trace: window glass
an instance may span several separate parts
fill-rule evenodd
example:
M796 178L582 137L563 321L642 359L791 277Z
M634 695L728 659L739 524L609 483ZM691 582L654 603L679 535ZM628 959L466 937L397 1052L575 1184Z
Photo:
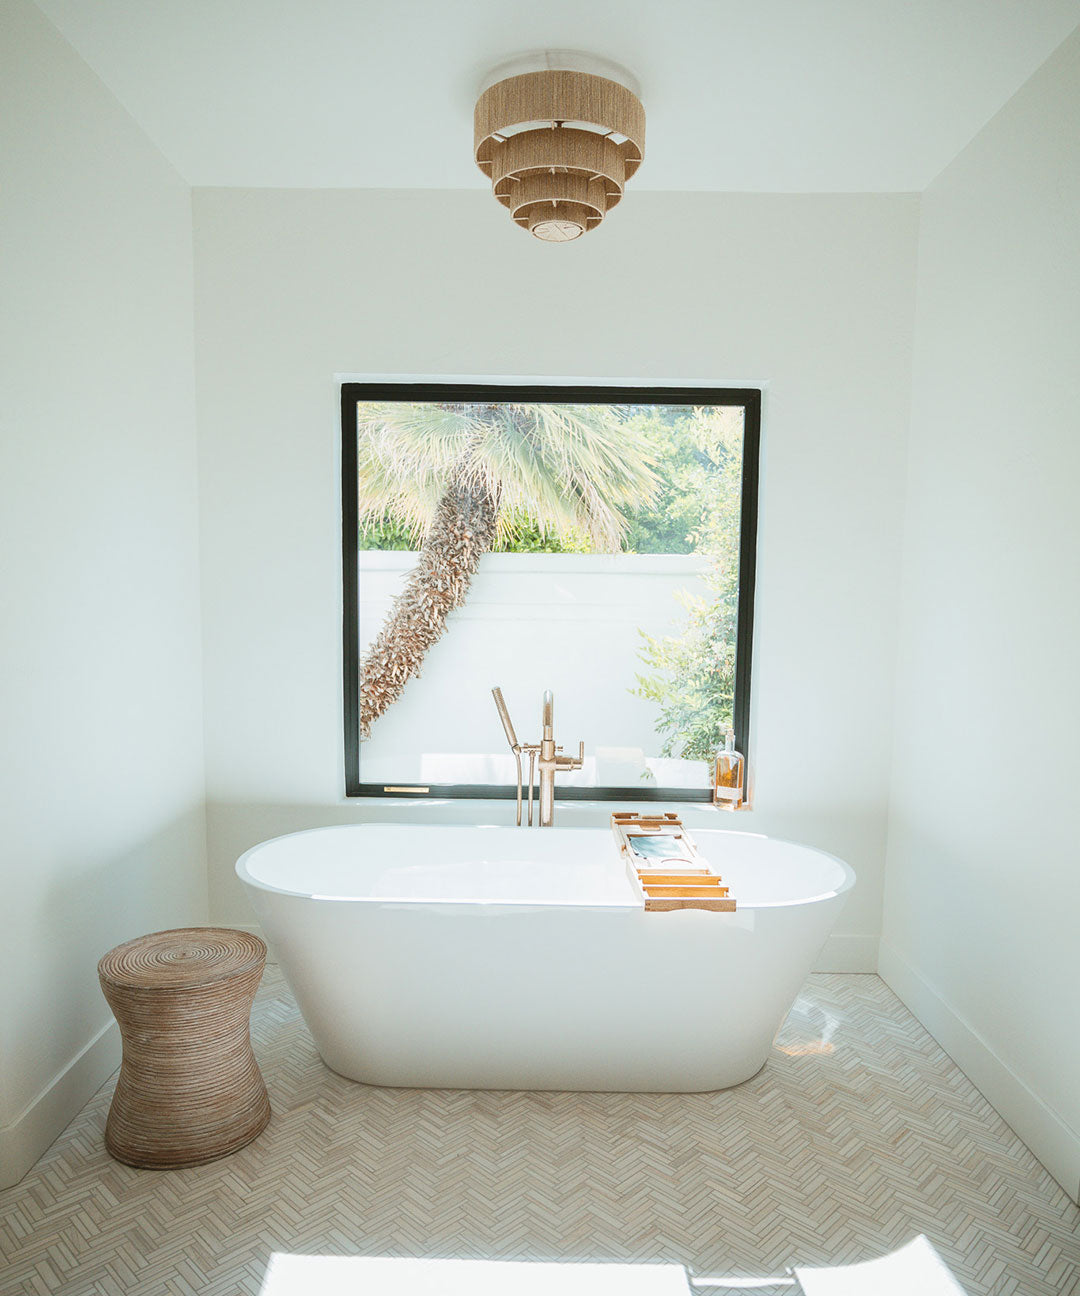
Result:
M498 388L479 399L394 399L394 388L344 389L346 564L346 641L346 712L354 731L350 791L383 794L386 789L423 789L442 794L513 795L516 769L490 690L500 685L520 744L540 741L542 693L552 691L556 740L569 754L586 745L582 768L558 775L558 795L708 798L714 757L729 729L745 747L749 645L746 505L748 449L756 472L756 408L740 393L709 393L710 400L653 402L641 391L606 400L527 400Z

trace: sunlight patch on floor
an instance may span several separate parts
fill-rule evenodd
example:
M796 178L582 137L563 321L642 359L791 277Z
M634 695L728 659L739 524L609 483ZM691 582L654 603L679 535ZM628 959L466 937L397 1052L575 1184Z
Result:
M273 1252L259 1296L306 1296L315 1291L321 1296L352 1296L361 1291L367 1296L553 1296L691 1296L684 1266L669 1264L577 1263L303 1255Z
M965 1296L927 1237L920 1235L898 1250L870 1261L835 1267L796 1267L781 1276L688 1276L685 1266L674 1264L580 1263L310 1255L272 1252L259 1296L354 1296L361 1291L366 1296L550 1296L554 1291L560 1296L692 1296L692 1289L709 1293L750 1292L800 1293L804 1296L886 1296Z
M839 1267L812 1268L794 1267L804 1296L903 1296L964 1296L963 1291L927 1238L921 1234L906 1245L891 1253L873 1260Z

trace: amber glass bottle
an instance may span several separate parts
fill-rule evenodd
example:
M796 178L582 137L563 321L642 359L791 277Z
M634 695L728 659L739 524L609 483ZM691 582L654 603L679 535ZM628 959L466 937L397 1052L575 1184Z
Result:
M735 811L743 802L745 762L742 754L734 749L734 732L728 729L724 749L716 755L713 784L713 802L717 807Z

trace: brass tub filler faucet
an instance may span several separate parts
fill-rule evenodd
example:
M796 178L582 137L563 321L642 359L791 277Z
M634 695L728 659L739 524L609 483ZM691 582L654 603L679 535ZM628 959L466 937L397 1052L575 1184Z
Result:
M543 694L542 725L542 740L535 744L519 744L500 687L496 686L491 690L511 751L515 759L517 776L516 821L519 827L522 822L523 782L522 754L527 752L529 761L527 808L527 825L533 827L534 817L533 806L537 767L539 771L538 826L552 826L554 813L554 784L556 772L581 769L584 761L584 743L579 741L579 752L576 757L562 754L563 748L555 745L553 733L553 697L550 689Z

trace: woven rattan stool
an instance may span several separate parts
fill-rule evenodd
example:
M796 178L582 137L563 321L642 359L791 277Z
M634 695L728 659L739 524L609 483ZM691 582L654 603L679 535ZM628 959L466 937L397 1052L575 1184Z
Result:
M269 1096L250 1046L249 1021L252 1002L263 972L267 947L257 936L229 929L187 928L149 934L116 947L98 962L101 988L119 1024L123 1045L122 1065L105 1129L106 1148L114 1158L133 1166L161 1169L198 1165L233 1153L256 1137L270 1121Z

